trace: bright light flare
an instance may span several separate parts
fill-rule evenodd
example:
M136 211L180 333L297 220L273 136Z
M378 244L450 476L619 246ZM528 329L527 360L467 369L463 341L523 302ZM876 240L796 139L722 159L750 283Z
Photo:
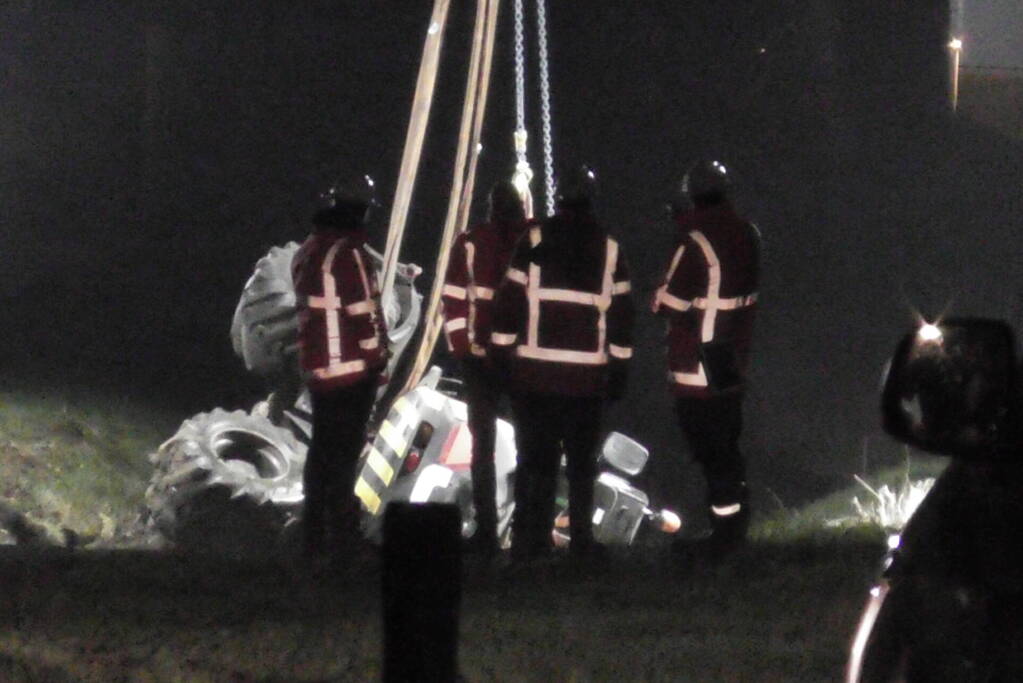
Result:
M940 329L937 325L930 323L924 323L919 329L917 335L921 342L930 343L940 342L942 338L942 333Z
M956 51L962 50L963 45L963 41L959 38L954 38L949 42L948 47Z

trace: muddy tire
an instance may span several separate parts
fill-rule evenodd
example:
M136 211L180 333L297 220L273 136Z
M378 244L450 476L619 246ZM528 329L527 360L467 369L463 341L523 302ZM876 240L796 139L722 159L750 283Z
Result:
M303 497L302 478L306 448L289 430L274 425L262 414L217 409L185 420L177 432L150 457L156 468L146 495L148 530L177 547L242 556L263 553L278 544L283 529L297 519Z

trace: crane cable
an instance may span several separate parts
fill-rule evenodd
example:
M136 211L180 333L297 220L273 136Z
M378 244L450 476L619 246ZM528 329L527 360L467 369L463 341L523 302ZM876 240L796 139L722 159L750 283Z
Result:
M482 147L480 143L488 93L500 0L478 0L473 45L468 72L459 139L448 209L428 305L423 319L425 324L421 343L405 385L406 391L415 386L426 370L443 324L443 316L440 308L441 294L451 248L458 234L465 231L469 216L473 194L477 163Z
M400 247L403 237L431 108L445 26L451 0L435 0L424 46L396 190L389 221L388 233L383 258L383 276L381 280L382 299L385 310L392 297Z

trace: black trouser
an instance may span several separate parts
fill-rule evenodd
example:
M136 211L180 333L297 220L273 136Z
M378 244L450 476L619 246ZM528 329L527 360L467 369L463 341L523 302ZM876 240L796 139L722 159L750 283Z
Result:
M714 532L734 538L744 537L749 521L748 494L746 484L745 462L739 448L739 439L742 428L742 393L734 392L708 398L677 398L675 404L676 414L681 428L689 443L695 460L703 471L707 485L708 515Z
M302 379L297 356L286 361L280 371L273 374L266 379L271 392L268 399L268 417L275 424L280 425L284 424L284 412L293 409L304 387Z
M473 501L478 528L476 534L485 542L497 541L495 450L496 426L500 380L484 358L468 357L462 360L467 392L468 425L472 436L472 453L471 474L473 490Z
M572 550L584 550L593 544L592 528L594 481L597 471L596 459L602 419L604 399L597 397L581 397L532 393L512 396L517 452L517 464L515 490L515 510L512 524L514 557L524 558L546 553L550 548L557 476L562 453L566 456L569 487L569 505L571 546Z
M326 552L328 541L335 550L353 543L359 538L359 502L354 493L357 463L365 441L365 430L378 386L378 374L374 373L358 383L327 392L311 394L313 427L312 438L303 474L304 498L303 521L305 550L309 555Z

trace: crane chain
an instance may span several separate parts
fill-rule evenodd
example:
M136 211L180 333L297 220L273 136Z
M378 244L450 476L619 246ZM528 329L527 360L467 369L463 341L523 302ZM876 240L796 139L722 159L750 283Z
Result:
M544 161L545 195L545 203L547 216L553 215L554 209L553 151L552 146L550 93L546 11L546 0L537 0L537 29L538 59L540 74L541 115Z
M527 162L526 155L525 97L525 60L523 0L514 0L514 47L515 69L516 141L515 149L518 162Z

